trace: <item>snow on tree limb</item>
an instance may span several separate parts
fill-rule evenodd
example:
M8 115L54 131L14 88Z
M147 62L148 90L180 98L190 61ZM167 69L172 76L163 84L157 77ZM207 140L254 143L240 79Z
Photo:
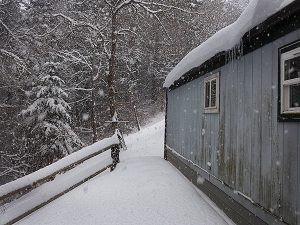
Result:
M160 3L152 2L148 2L136 0L132 0L136 3L140 5L149 6L153 6L157 7L166 8L171 10L175 10L190 14L196 14L201 15L204 13L193 12L183 9L182 8L171 5L164 4ZM151 13L151 9L149 12ZM162 12L161 10L160 12Z
M10 29L0 18L0 23L7 31L14 39L23 45L23 44L20 40Z
M2 103L4 104L0 104L0 108L16 108L21 107L17 105L13 105Z
M104 29L102 28L100 29L96 26L92 24L84 22L79 22L61 13L57 14L53 14L52 16L56 17L60 17L70 22L72 26L79 26L88 27L96 31L100 31Z
M129 29L122 29L118 31L117 34L120 35L125 35L129 33L130 33L136 36L139 35L137 33Z
M116 5L114 5L106 0L106 2L110 7L115 8L114 10L114 14L117 14L120 10L129 5L133 4L138 5L146 11L151 14L156 14L165 11L164 9L181 11L182 12L190 14L195 14L202 15L202 13L194 12L189 11L172 5L169 5L161 3L144 1L136 0L126 0L122 1L122 0L117 1ZM159 9L152 9L149 7L155 7Z
M20 57L13 53L9 51L2 49L0 49L0 54L7 56L14 59L18 64L19 65L25 69L27 70L27 66L26 65Z
M84 56L79 52L75 50L71 50L73 51L56 51L55 54L67 61L80 63L85 65L89 67L90 71L91 70L93 69L91 64L85 59L85 56Z

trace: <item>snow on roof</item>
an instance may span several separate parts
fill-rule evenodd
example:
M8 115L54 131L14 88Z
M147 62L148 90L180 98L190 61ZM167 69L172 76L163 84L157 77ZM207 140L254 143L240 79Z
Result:
M199 66L217 54L221 52L229 50L239 44L241 40L245 33L252 29L252 28L266 20L266 19L280 10L291 3L296 0L251 0L249 4L245 10L241 15L236 22L224 28L219 31L206 41L186 55L168 75L164 83L164 87L169 87L177 80L186 73L192 69Z

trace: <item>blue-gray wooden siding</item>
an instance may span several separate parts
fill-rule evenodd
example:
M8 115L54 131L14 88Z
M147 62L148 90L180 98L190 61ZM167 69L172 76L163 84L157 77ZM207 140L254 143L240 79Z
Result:
M237 60L234 61L213 72L220 72L220 114L204 114L203 105L203 82L205 75L168 93L167 136L166 144L180 154L209 172L208 162L211 162L211 173L234 189L240 191L268 210L280 217L289 224L300 225L300 122L277 122L278 108L278 48L300 39L300 31L295 31Z

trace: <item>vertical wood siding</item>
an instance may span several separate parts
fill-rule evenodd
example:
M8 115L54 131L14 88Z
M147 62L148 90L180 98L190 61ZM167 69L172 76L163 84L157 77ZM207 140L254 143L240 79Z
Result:
M248 196L267 210L281 218L286 222L293 225L300 225L300 122L277 122L278 104L278 48L300 39L300 31L296 31L238 59L211 73L197 79L168 93L167 137L166 144L186 158L217 177L233 189L241 192ZM203 84L204 78L216 72L220 72L220 112L216 114L204 114L203 104L204 96ZM210 169L208 162L212 165Z

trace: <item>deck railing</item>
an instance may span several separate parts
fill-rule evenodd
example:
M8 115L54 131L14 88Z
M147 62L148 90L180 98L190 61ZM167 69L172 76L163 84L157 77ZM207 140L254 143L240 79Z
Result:
M0 224L12 224L16 222L61 196L101 173L107 169L113 170L119 161L119 152L122 147L123 137L117 132L111 137L103 140L70 155L48 166L33 173L1 186L0 187ZM96 170L94 169L85 174L85 176L76 179L69 184L65 189L61 190L45 199L39 201L24 209L18 209L19 212L6 212L6 205L9 209L10 202L14 203L18 201L20 197L24 196L35 189L48 182L55 180L56 176L70 171L79 165L109 150L111 150L111 155L106 157L103 164L99 165Z

